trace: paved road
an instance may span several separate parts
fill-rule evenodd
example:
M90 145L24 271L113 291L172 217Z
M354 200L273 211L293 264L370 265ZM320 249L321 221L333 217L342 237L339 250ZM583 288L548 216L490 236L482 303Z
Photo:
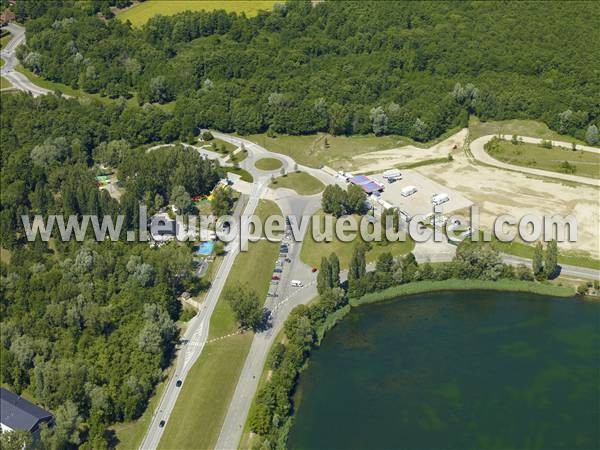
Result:
M510 164L499 161L488 154L484 149L484 145L498 135L487 135L476 139L470 143L470 148L474 158L482 162L499 168L517 171L529 174L585 184L600 187L600 180L581 176L553 172ZM600 149L588 146L578 145L577 149L590 152L600 155ZM523 142L537 144L541 143L543 139L523 136L520 136ZM570 149L573 144L560 141L552 141L554 146L564 147ZM511 140L513 136L501 135L501 139Z
M183 345L177 356L175 375L170 379L152 419L150 426L140 448L145 449L157 449L164 429L159 426L161 420L167 422L173 409L180 391L176 386L177 380L184 380L191 368L202 352L208 338L210 319L221 293L232 266L239 251L239 239L229 244L227 253L222 262L212 283L201 310L190 322L182 341ZM266 184L264 180L254 184L253 190L243 211L243 215L249 215L253 214L264 191ZM247 235L247 231L242 231L243 235Z
M4 27L9 30L13 36L5 48L0 51L0 56L5 62L0 71L0 75L7 79L12 85L14 89L29 92L34 96L44 95L52 92L34 84L22 74L16 71L15 69L19 62L16 56L16 48L21 44L25 42L25 28L12 23Z
M600 270L589 268L567 265L560 265L560 275L569 276L585 279L600 280ZM531 268L533 262L529 259L506 254L502 254L504 263L512 265L518 265L523 264Z

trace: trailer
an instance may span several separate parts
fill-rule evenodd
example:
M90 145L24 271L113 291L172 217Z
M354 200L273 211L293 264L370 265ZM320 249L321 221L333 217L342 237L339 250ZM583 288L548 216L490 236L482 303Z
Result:
M402 175L400 171L396 169L391 169L386 171L382 173L382 177L388 181L388 183L392 183L398 180L402 180Z
M441 193L439 194L435 194L431 199L431 203L434 205L440 205L449 201L449 195L446 193Z
M412 195L417 192L417 188L414 186L411 185L406 187L401 190L401 195L405 197L411 196Z

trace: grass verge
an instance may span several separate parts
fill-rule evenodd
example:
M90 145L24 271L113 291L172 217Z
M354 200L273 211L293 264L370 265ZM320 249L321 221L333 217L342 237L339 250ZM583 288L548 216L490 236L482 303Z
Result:
M216 306L210 321L209 341L188 375L159 445L159 449L183 449L214 448L232 396L252 341L253 334L248 332L231 336L220 340L210 341L236 332L238 328L233 312L222 296ZM275 260L278 254L278 243L262 240L249 244L248 252L241 252L237 257L228 277L225 287L236 282L247 283L258 292L259 298L266 298ZM280 214L279 209L275 203L268 201L261 201L255 214L263 218L273 214Z
M379 292L371 293L357 299L350 299L351 306L355 307L392 299L399 296L447 290L488 290L503 291L524 292L561 297L569 297L575 294L574 290L570 287L560 286L553 284L531 282L519 280L501 280L497 281L475 280L450 279L441 281L420 281L392 287Z
M312 195L323 191L325 187L321 181L306 172L293 172L283 176L275 178L271 183L269 187L274 188L286 188L294 190L298 195Z
M539 145L520 142L516 144L505 140L500 140L487 151L493 158L506 163L526 167L539 169L559 173L565 173L599 179L600 177L600 155L588 151L576 150L560 147L545 148Z
M236 174L240 176L241 180L251 183L253 182L253 176L247 171L241 168L230 167L226 167L225 170L232 173Z
M0 89L4 89L11 88L12 86L12 85L6 78L2 77L0 77Z

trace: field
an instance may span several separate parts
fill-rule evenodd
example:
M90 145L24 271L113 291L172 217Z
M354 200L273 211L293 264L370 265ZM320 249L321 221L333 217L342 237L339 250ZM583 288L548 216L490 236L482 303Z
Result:
M549 129L547 125L541 122L531 120L517 119L498 121L481 122L477 117L472 116L469 123L469 136L471 140L486 135L502 134L511 135L516 134L520 136L526 136L544 139L557 140L568 142L575 142L581 144L587 144L571 136L566 136Z
M268 171L276 170L283 166L281 160L274 158L263 158L261 159L260 159L255 162L255 166L256 168L261 170Z
M203 0L148 0L142 3L139 3L119 13L117 17L123 21L129 20L134 26L139 27L145 23L153 16L158 14L167 15L171 15L186 11L193 11L222 9L228 12L244 13L248 16L255 16L259 10L270 10L276 1L238 0L211 1Z
M554 147L550 149L535 144L523 143L514 144L509 141L502 140L487 152L497 160L511 164L562 173L567 173L594 178L600 178L600 154L579 150L574 151L563 147Z
M312 195L321 192L326 187L319 180L305 172L294 172L275 178L269 187L274 188L286 188L294 190L298 195Z
M312 267L320 267L322 257L329 256L332 252L336 253L340 261L340 267L343 269L348 267L355 246L359 239L349 242L341 242L334 234L332 242L316 242L313 238L311 231L312 223L310 223L301 250L301 260ZM398 242L382 243L372 242L366 256L367 263L376 261L379 255L386 252L390 252L395 256L407 254L414 249L414 242L407 236L406 242ZM333 224L333 230L335 230L335 218ZM321 221L324 215L320 213Z
M216 442L240 373L252 341L253 333L246 332L205 344L203 353L191 369L159 445L160 449L213 448ZM237 281L247 283L256 291L261 299L266 298L273 265L278 253L278 243L262 240L249 244L249 251L238 254L224 288ZM238 328L232 310L221 296L211 317L208 341L236 332ZM261 201L255 213L261 217L281 213L275 203L267 201ZM261 264L254 263L261 260Z
M0 89L4 89L12 87L11 83L5 78L4 77L0 77Z
M438 138L427 143L418 143L406 137L393 135L379 136L369 135L336 136L325 133L298 136L286 135L279 135L275 137L270 137L265 134L257 134L248 136L249 140L255 142L271 151L288 155L301 164L313 167L319 167L327 165L337 170L377 170L365 167L365 161L359 161L364 156L366 160L369 153L393 149L394 152L401 147L410 146L407 151L425 149L439 143L456 133L459 129L451 129ZM387 158L387 155L373 155L375 159ZM387 165L391 167L395 164L404 161L400 160Z

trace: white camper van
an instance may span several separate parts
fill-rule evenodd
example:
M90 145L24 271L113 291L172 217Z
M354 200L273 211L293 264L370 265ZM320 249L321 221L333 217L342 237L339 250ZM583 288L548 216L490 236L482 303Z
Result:
M401 195L405 197L412 195L417 192L417 188L414 186L411 185L406 187L401 190Z
M295 287L303 287L303 283L301 281L297 280L291 280L291 285Z
M436 205L440 205L449 201L449 197L447 193L441 193L433 196L432 196L431 200L432 204Z

